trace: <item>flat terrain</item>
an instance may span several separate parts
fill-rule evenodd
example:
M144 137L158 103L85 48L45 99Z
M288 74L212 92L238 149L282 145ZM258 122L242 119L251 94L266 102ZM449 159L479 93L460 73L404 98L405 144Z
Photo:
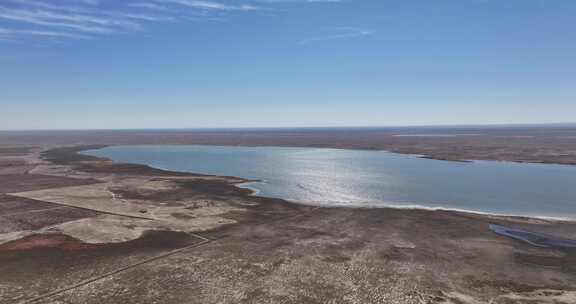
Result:
M91 147L56 147L60 144L73 142L66 138L50 138L46 143L52 150L41 152L42 139L31 140L35 145L18 146L5 142L5 156L11 159L10 164L0 165L0 303L367 303L436 303L471 304L546 303L567 304L576 303L576 250L568 248L544 248L495 234L488 229L491 223L569 238L576 236L576 223L512 217L500 217L457 212L420 210L321 208L292 204L279 200L251 196L248 190L234 187L245 180L237 178L175 173L137 165L115 164L107 160L78 155L77 151ZM104 144L105 140L95 141L90 136L76 142Z
M34 231L54 225L64 223L69 221L96 216L99 213L89 210L84 210L50 203L42 201L38 201L25 198L6 195L0 195L0 233L7 233L23 231Z
M43 146L58 145L97 144L198 144L221 145L319 147L384 150L402 153L425 155L432 158L450 160L465 160L474 159L545 163L576 164L576 125L566 125L465 127L432 127L309 129L243 130L145 130L123 131L64 131L28 132L0 132L0 146L22 146L32 143Z

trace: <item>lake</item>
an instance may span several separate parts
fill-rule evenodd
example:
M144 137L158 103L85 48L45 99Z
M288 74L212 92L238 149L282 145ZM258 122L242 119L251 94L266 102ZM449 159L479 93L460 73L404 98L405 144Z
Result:
M441 208L500 214L549 217L576 218L576 166L533 164L487 161L475 161L470 163L433 160L380 151L345 150L310 148L195 146L112 146L101 149L82 152L89 155L109 158L117 162L143 164L160 169L216 175L234 176L263 181L246 185L258 191L258 195L279 198L301 203L325 206L377 207Z

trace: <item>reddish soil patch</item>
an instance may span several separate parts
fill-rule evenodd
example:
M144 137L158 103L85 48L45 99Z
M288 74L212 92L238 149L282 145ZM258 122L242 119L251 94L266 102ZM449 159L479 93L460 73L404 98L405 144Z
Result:
M0 251L30 250L33 249L59 248L65 250L77 250L97 248L104 245L91 244L87 244L69 236L59 234L57 235L39 235L32 235L15 241L9 242L0 246Z
M33 148L34 147L2 147L4 148L0 148L0 156L19 156L27 154L31 152Z
M4 159L0 159L0 167L4 167L19 166L25 165L27 163L23 160L21 159L17 159L8 158Z
M0 194L0 233L3 233L26 230L35 230L54 225L85 218L97 216L99 212L71 207L30 199Z
M25 251L47 249L54 249L66 251L75 251L99 249L113 249L115 250L144 248L171 249L182 247L201 241L200 239L181 232L159 231L148 231L141 238L127 242L119 243L92 244L83 242L70 236L62 234L38 234L32 235L0 245L0 252L9 251Z
M564 269L562 270L572 271L576 270L576 255L558 256L533 255L527 254L515 254L516 260L521 263L540 266L549 267L554 267Z
M39 201L31 199L18 197L7 195L0 194L0 216L6 216L15 213L20 213L29 211L46 209L56 207L57 205L43 201Z
M94 179L77 179L64 177L30 174L15 174L11 175L3 175L0 181L0 193L12 193L30 191L53 188L84 185L97 183L98 181Z
M76 239L63 235L52 234L48 235L35 235L8 243L0 246L0 280L2 287L0 294L0 303L19 303L25 300L56 290L69 287L80 282L96 277L171 251L183 247L200 243L202 240L184 233L158 231L146 233L140 238L129 242L114 244L102 244L96 245L84 243ZM82 299L73 303L85 303L88 299ZM113 303L108 300L101 303ZM132 301L126 303L138 303Z

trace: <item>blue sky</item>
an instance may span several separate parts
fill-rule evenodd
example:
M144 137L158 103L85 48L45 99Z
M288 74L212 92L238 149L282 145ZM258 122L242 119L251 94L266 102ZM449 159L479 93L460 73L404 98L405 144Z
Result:
M54 129L137 128L352 126L576 122L576 1L566 0L188 0L0 0L0 129Z

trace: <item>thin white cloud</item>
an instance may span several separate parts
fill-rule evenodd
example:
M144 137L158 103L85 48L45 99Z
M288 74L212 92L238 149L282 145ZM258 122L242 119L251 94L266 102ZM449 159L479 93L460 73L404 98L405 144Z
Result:
M258 2L271 3L336 3L345 2L345 0L257 0Z
M12 29L0 28L0 39L6 40L10 38L22 36L37 36L55 38L64 38L85 39L89 39L92 37L90 36L77 34L65 32L52 31L30 30L16 30Z
M96 37L101 35L143 30L151 24L179 21L186 22L192 20L222 20L233 14L248 14L252 12L256 12L272 10L274 6L283 2L305 3L334 2L340 2L345 0L186 0L124 0L120 1L88 0L0 0L0 26L3 30L0 38L4 40L8 38L15 40L20 36L25 37L77 38Z
M256 6L248 4L232 5L220 2L213 1L195 0L153 0L155 1L170 4L176 4L187 7L192 8L208 10L229 11L249 11L257 10L262 9Z
M298 42L301 44L309 44L323 41L343 39L360 38L372 35L376 32L373 30L365 29L350 27L337 27L324 31L326 34L310 38L304 39Z
M129 3L127 6L134 8L141 8L153 10L162 11L164 12L173 11L166 6L158 4L145 2L138 2L134 3Z
M78 19L72 21L58 18L52 18L44 14L46 12L38 11L15 10L0 8L0 19L3 19L17 22L26 23L37 25L42 25L48 27L58 27L78 31L96 33L110 33L114 31L112 28L105 27L89 22L82 22Z

